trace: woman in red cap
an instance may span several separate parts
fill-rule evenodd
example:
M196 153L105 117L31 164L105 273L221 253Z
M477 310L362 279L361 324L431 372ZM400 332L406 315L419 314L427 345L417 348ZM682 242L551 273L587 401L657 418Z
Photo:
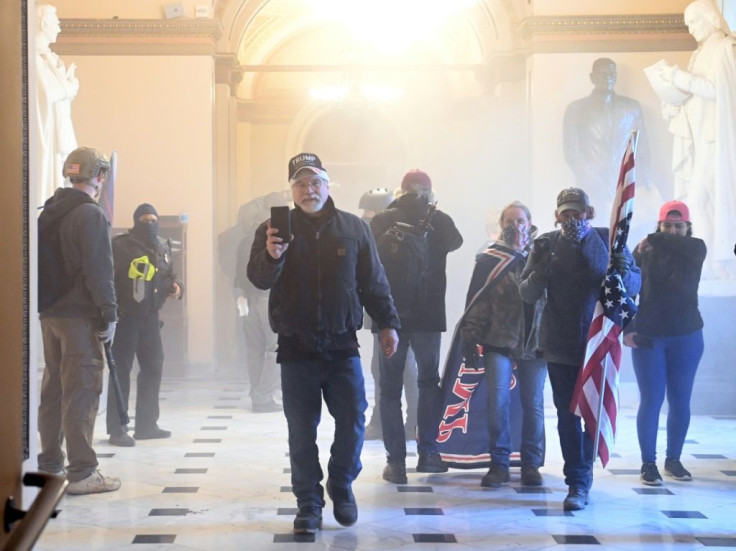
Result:
M669 201L661 207L656 232L649 235L638 245L634 255L642 274L639 310L632 323L627 326L624 343L632 348L633 365L640 393L640 403L637 416L637 429L642 461L640 478L643 484L656 486L664 484L656 466L656 444L660 412L666 392L668 402L666 459L664 465L665 473L677 480L688 481L693 477L681 464L680 458L690 421L690 401L695 376L704 348L702 331L703 321L698 308L698 288L707 248L702 240L693 237L689 210L685 202Z

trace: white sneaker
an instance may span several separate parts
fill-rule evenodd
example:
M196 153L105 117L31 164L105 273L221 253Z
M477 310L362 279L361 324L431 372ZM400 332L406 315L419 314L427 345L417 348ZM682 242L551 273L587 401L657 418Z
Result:
M95 471L86 478L79 481L69 483L66 492L67 494L76 495L107 492L118 490L122 484L118 477L109 477L102 475L99 471Z

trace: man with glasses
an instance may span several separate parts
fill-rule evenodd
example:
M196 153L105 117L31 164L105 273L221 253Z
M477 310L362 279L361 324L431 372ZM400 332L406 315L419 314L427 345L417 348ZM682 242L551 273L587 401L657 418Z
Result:
M335 422L335 436L328 465L327 492L332 500L335 519L345 527L357 522L357 507L351 486L361 469L360 455L364 438L366 398L356 332L363 324L363 306L379 328L382 352L388 357L396 351L400 325L383 268L377 256L375 244L367 224L354 215L337 209L329 195L329 177L316 154L302 153L289 160L288 173L295 208L290 211L291 235L280 235L269 219L256 230L247 269L248 278L258 289L270 289L269 314L271 326L278 335L277 361L280 365L284 411L288 426L292 489L297 499L298 510L294 523L294 533L315 533L321 528L324 503L321 470L316 440L323 398Z

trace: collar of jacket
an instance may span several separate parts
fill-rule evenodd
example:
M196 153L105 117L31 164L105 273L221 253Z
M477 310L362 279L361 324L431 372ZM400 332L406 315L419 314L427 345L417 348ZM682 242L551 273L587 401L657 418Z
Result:
M327 197L322 208L319 212L319 216L309 216L297 205L295 205L295 213L319 227L323 222L333 218L337 210L331 196Z

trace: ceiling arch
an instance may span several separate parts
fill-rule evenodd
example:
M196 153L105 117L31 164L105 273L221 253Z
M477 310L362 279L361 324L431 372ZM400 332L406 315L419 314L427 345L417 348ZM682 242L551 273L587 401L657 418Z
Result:
M375 70L428 72L446 72L445 78L461 87L467 86L467 77L492 60L496 54L512 52L516 47L515 30L518 26L513 0L480 0L457 15L447 18L437 33L428 33L419 43L400 52L389 54L373 51L351 35L351 29L325 19L309 0L220 0L215 8L225 30L222 39L235 55L244 72L238 95L242 99L254 99L269 90L269 84L283 79L283 75L274 77L275 72L308 73L344 72L351 67L369 67Z

